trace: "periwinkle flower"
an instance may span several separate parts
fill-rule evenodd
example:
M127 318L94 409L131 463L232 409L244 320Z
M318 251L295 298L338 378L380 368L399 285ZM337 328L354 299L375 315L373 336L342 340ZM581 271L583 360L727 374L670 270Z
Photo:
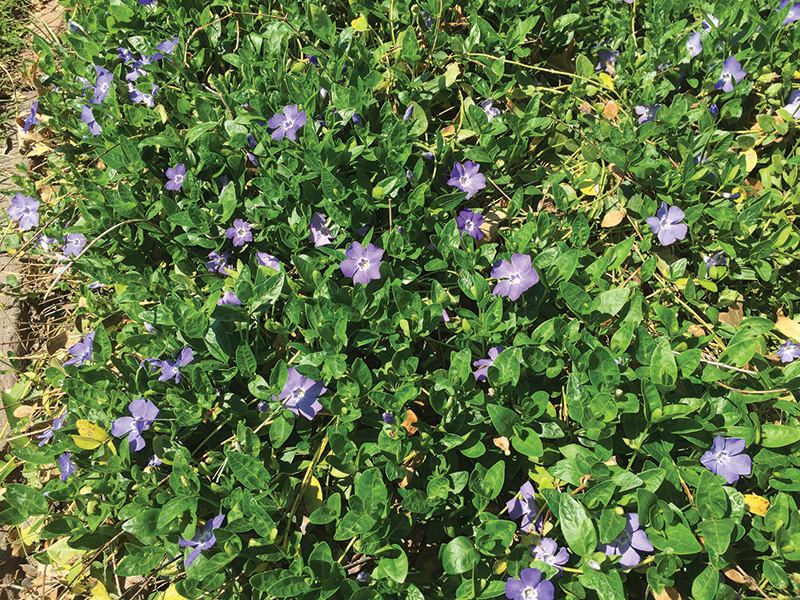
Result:
M717 104L716 103L712 103L709 107L709 112L712 116L716 116L719 112L719 108Z
M213 531L222 526L226 517L226 514L219 514L209 521L198 531L196 531L195 535L191 540L187 540L180 536L179 541L179 547L195 547L185 559L185 567L187 568L199 557L201 552L210 548L215 545L216 539Z
M317 398L327 392L327 388L319 381L315 381L300 374L295 367L289 367L287 380L281 392L277 398L272 395L272 399L280 402L296 416L301 415L311 421L323 407Z
M74 357L64 362L62 366L67 366L71 365L80 366L92 359L94 331L91 331L84 336L83 340L74 344L68 348L68 353Z
M492 365L498 356L505 348L502 346L491 347L488 353L489 358L485 359L480 359L473 362L473 366L479 367L474 373L475 379L479 381L487 381L488 367Z
M702 44L702 34L699 32L694 32L688 36L686 47L692 57L695 57L701 53L703 49Z
M730 92L734 90L734 82L737 83L746 75L746 71L733 55L723 61L723 66L720 78L714 86L715 89Z
M86 237L81 233L69 233L63 237L65 244L62 250L65 257L78 256L81 252L86 244Z
M37 118L38 106L38 101L34 101L31 106L30 113L24 118L23 132L27 133L33 125L37 125L40 124L40 120Z
M560 574L563 572L563 566L568 562L570 555L567 549L563 547L559 549L556 541L548 537L543 537L538 544L529 547L530 554L535 559L546 563L557 568Z
M709 271L713 267L719 266L723 266L727 265L727 259L724 254L724 251L721 251L711 256L703 255L703 259L705 264L706 270Z
M183 184L186 173L186 168L184 163L180 163L173 167L167 169L165 174L168 180L164 186L166 190L176 191L180 190Z
M132 83L128 84L131 102L144 104L151 108L155 106L155 102L154 97L159 88L155 83L153 83L151 93L143 93Z
M66 412L60 416L56 417L53 421L51 428L47 430L37 437L37 439L41 440L38 445L41 447L51 439L54 437L54 432L60 429L64 426L64 422L66 417Z
M158 380L162 382L165 382L171 379L177 384L180 383L181 375L179 368L187 365L192 362L194 358L192 350L187 346L182 349L179 353L176 360L168 359L161 361L160 366L161 373Z
M414 110L413 104L410 104L405 111L403 117L403 122L408 122L410 119L413 113L413 108Z
M494 263L491 273L492 278L500 279L494 288L492 295L499 295L507 297L512 301L516 301L522 293L529 289L539 281L539 276L532 264L531 257L527 255L515 253L511 257L510 261L500 260Z
M278 141L286 137L295 142L298 129L306 123L307 117L305 111L298 111L298 105L292 105L287 105L283 110L283 114L277 113L269 119L268 124L269 128L274 129L271 135L272 139Z
M788 12L787 15L781 25L787 25L795 22L800 20L800 3L796 2L793 3ZM777 10L781 10L787 6L791 0L781 0Z
M36 237L34 242L36 247L41 249L45 252L49 252L52 246L56 244L59 241L55 238L50 237L40 232Z
M153 467L157 467L162 465L163 463L161 459L154 454L150 460L148 462L148 466Z
M320 64L318 58L314 56L308 54L304 54L305 58L307 59L308 63L313 65L319 68Z
M384 250L369 243L366 248L360 242L352 242L345 253L347 258L340 263L340 268L345 277L352 277L354 284L358 283L366 285L372 280L379 280L381 277L380 271L381 261Z
M253 238L250 224L241 219L235 219L232 227L229 227L226 231L226 238L231 239L234 247L242 246L247 242L251 242Z
M120 46L117 50L117 55L126 64L133 61L134 57L133 53L129 50Z
M619 53L618 51L605 49L598 49L598 55L599 61L594 70L600 70L602 67L608 74L615 75L615 62Z
M776 352L782 363L789 363L800 357L800 343L795 343L788 339L786 339Z
M89 126L90 133L95 136L99 136L102 130L100 126L97 122L95 118L91 107L87 105L82 107L81 114L81 121Z
M790 94L787 105L783 108L788 112L792 118L796 118L800 117L800 89L794 89Z
M479 172L480 165L472 161L468 160L462 163L456 161L447 184L467 193L466 199L469 199L482 189L486 188L485 176Z
M638 122L639 124L643 124L647 122L651 122L655 120L656 114L661 105L660 102L652 105L639 105L634 108L635 112L639 115Z
M226 305L243 306L241 301L236 294L232 291L225 291L217 303L218 306Z
M95 65L95 68L97 76L95 86L93 86L94 92L93 98L89 102L93 104L98 104L104 101L110 89L113 78L113 73L102 67Z
M647 224L651 226L652 233L657 234L660 243L664 246L670 245L676 241L684 239L688 232L688 225L679 222L685 217L685 213L677 206L669 206L664 200L655 217L648 217L646 220Z
M450 317L446 310L443 307L442 311L441 322L445 322L445 323L450 321Z
M280 271L280 262L276 257L264 252L257 252L256 255L257 261L260 266L264 266L275 270L276 271Z
M510 600L554 600L555 594L555 589L553 583L547 580L543 580L541 576L541 571L535 568L527 568L520 571L520 578L508 578L505 584L505 596Z
M71 452L68 451L58 458L58 464L61 472L61 476L60 478L62 482L66 481L68 477L76 472L76 468L74 464L71 460Z
M712 23L714 28L718 28L719 24L719 19L713 15L709 13L706 14L707 19L702 19L701 26L707 31L705 32L710 32L712 28Z
M704 453L700 459L700 463L716 475L722 476L728 484L735 483L742 476L750 475L752 468L752 460L747 454L743 454L746 443L744 439L738 438L725 438L719 435L714 438L711 450Z
M477 240L483 239L483 233L480 228L484 221L483 216L479 213L475 213L470 209L462 209L456 219L458 228L462 235L466 233Z
M206 263L206 266L209 271L223 274L227 274L226 270L229 265L228 262L231 257L231 253L223 251L222 253L212 252L207 255L209 259Z
M383 412L382 415L382 420L387 424L394 424L396 420L395 416L391 413L387 412Z
M38 211L40 205L39 201L32 197L24 195L21 193L17 193L12 197L11 204L7 210L9 219L18 223L20 230L24 231L38 227L40 217Z
M162 42L157 45L157 49L162 53L171 55L174 53L175 49L179 42L179 36L174 36L172 40L167 40Z
M150 427L160 412L153 402L141 398L133 400L129 405L128 409L131 415L130 417L120 417L112 422L111 434L116 437L121 437L128 434L128 440L131 451L138 451L143 449L146 443L141 434Z
M317 212L312 215L310 222L310 228L309 241L312 241L316 247L318 247L331 244L338 234L335 231L335 227L331 220L326 218L323 214Z
M625 517L626 523L621 533L607 545L599 541L597 549L609 556L621 556L619 563L622 567L632 567L638 564L641 560L639 552L652 552L654 549L645 531L640 528L639 518L637 513L625 513Z
M499 109L493 107L494 98L489 98L481 102L479 106L483 109L483 110L487 116L488 120L492 121L494 117L499 116L501 113Z
M537 505L535 501L535 492L532 483L529 481L522 485L520 489L520 497L516 497L508 501L506 505L509 516L515 520L522 518L520 528L523 533L529 533L535 529L540 530L543 525L543 513Z

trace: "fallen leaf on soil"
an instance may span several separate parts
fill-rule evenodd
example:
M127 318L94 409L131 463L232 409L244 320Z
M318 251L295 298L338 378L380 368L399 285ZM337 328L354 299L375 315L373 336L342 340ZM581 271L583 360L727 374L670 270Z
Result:
M608 212L603 218L601 224L601 228L608 228L616 226L622 222L626 214L625 212L616 209Z

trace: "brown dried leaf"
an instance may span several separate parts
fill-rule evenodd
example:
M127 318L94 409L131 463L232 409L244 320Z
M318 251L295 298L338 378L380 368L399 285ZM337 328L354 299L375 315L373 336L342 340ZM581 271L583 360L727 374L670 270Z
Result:
M608 212L603 218L601 224L601 228L608 228L616 226L620 224L624 220L626 213L619 210L615 209Z
M406 488L409 484L415 473L415 469L410 466L404 466L404 471L405 469L406 474L403 478L398 485L402 488Z
M580 112L587 115L592 113L592 108L590 104L586 101L583 101L579 108Z
M48 354L52 355L59 350L67 346L68 337L67 332L63 331L47 341L47 350Z
M410 435L414 435L418 432L417 428L413 426L413 423L417 422L418 418L412 410L407 409L406 417L402 425Z
M719 321L725 324L727 324L733 327L737 327L743 318L743 305L742 303L743 297L740 295L736 302L731 305L726 311L721 311L719 314Z
M13 413L16 418L23 419L31 416L35 410L35 408L31 406L26 406L22 405L24 406L19 406L15 409Z
M778 310L775 328L788 337L793 338L796 342L800 342L800 323L788 318L783 315L782 309Z
M670 586L666 586L661 593L657 593L653 592L653 595L656 600L681 600L682 598L679 592L674 588Z
M693 324L688 327L687 332L694 336L699 337L705 335L706 333L705 329L699 325Z
M443 137L449 137L454 135L455 133L455 127L452 125L447 125L440 130Z
M732 566L722 572L727 578L736 583L746 585L750 590L755 591L759 589L752 577L740 571L733 567Z
M504 436L498 437L493 439L494 445L501 450L507 455L510 453L510 444L508 438Z
M612 100L611 100L605 104L603 108L603 113L605 117L609 120L613 120L617 118L618 114L618 105Z
M484 221L480 228L483 233L483 238L479 241L479 245L496 241L499 236L499 230L500 224L507 218L507 213L503 210L499 208L495 208L484 213Z

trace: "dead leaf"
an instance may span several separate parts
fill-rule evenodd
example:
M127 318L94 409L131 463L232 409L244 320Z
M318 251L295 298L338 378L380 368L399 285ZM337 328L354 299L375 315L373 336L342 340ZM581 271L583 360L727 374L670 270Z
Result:
M68 339L68 335L64 330L54 337L49 339L47 342L47 350L48 354L52 355L59 350L67 346Z
M618 114L618 105L612 100L611 100L605 104L603 108L603 113L605 117L609 120L613 120L617 118Z
M418 432L417 428L413 426L413 423L417 422L418 418L412 410L407 409L406 417L402 425L410 435L414 435Z
M719 314L719 321L736 328L743 319L743 305L741 301L743 298L740 296L738 300L731 305L726 311L721 311Z
M693 324L688 327L687 332L694 336L699 337L705 335L706 333L705 329L699 325Z
M777 315L777 319L775 327L779 331L788 337L793 338L796 342L800 342L800 324L797 322L784 316L782 309L779 309Z
M769 500L761 496L754 494L744 494L744 506L747 511L753 514L764 516L769 508L770 504Z
M620 224L624 220L626 213L619 210L615 209L608 212L603 218L601 224L601 228L608 228L613 227Z
M500 224L507 218L507 213L503 210L499 208L495 208L483 213L484 221L480 228L483 233L483 238L479 241L479 245L496 241L499 236L499 230Z
M666 586L661 593L656 593L653 590L653 595L656 600L681 600L682 597L678 591L674 588L670 586Z
M506 456L510 456L510 444L508 438L504 436L499 436L501 437L494 438L493 442L496 447L503 451Z
M728 568L722 572L727 578L736 583L746 585L750 590L755 591L759 589L752 577L732 567Z
M571 56L576 44L576 40L572 39L566 50L559 54L550 56L547 60L548 64L562 71L565 71L571 73L575 72L575 68Z
M31 406L27 406L23 405L24 406L18 406L13 412L14 416L19 419L23 419L31 416L31 415L35 410L35 408Z
M586 101L583 101L579 108L579 110L582 114L586 114L587 115L592 113L592 108L590 104Z
M455 133L455 127L452 125L447 125L440 130L443 137L449 137L454 135Z
M415 469L410 466L404 466L403 468L407 474L403 478L398 484L400 488L406 488L410 483L415 473Z

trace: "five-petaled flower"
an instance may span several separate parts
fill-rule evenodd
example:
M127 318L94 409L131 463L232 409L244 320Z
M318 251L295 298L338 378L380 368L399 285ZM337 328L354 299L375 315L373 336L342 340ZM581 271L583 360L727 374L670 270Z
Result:
M712 267L723 266L727 265L727 259L724 254L724 251L722 251L710 256L703 255L702 254L707 273Z
M89 126L89 130L92 135L96 136L100 135L101 131L101 127L97 122L93 114L92 108L88 105L82 106L81 115L81 121Z
M302 415L309 420L313 419L323 407L317 398L327 392L327 388L319 381L315 381L300 374L295 367L289 367L287 381L278 397L272 396L272 399L280 402L296 416Z
M286 106L283 110L283 114L277 113L269 119L268 124L269 128L275 130L270 134L273 140L281 140L285 136L292 141L296 141L298 129L306 123L307 117L305 111L298 111L298 105L294 104Z
M787 105L783 108L788 112L792 118L800 118L800 89L794 89L790 94Z
M143 432L149 428L160 412L158 408L151 401L139 398L134 400L129 404L128 409L132 416L130 417L120 417L112 422L111 434L116 437L121 437L129 433L128 440L131 451L137 451L142 450L145 446L145 440L141 437Z
M535 530L540 530L543 525L543 511L540 510L535 501L535 492L532 483L529 481L522 485L520 489L519 496L509 500L506 504L509 516L514 520L522 518L520 526L522 532L529 533Z
M335 225L321 213L316 212L312 216L310 222L310 228L309 241L313 242L316 247L332 244L330 243L338 236Z
M489 358L477 360L473 362L473 366L479 367L474 373L475 380L483 381L487 380L488 371L488 367L492 365L498 356L505 348L502 346L491 347L488 353Z
M167 40L162 42L157 45L157 49L161 52L165 54L173 54L176 46L179 42L179 36L174 36L172 40Z
M54 431L61 429L65 425L66 412L53 420L52 427L36 437L41 440L38 445L41 447L51 439L54 437Z
M694 32L688 36L686 47L692 57L695 57L701 53L703 48L702 45L702 34L699 32Z
M34 101L31 106L30 113L24 118L23 132L27 133L32 126L40 124L40 120L37 118L38 106L38 101Z
M462 163L456 161L447 184L467 193L466 199L469 199L482 189L486 188L485 176L479 172L480 165L472 161L468 160Z
M604 68L607 73L614 75L615 73L615 69L614 65L617 57L619 55L619 51L604 49L598 49L598 55L599 61L595 68L596 71Z
M268 268L274 269L276 271L280 271L280 262L276 257L264 252L256 252L256 256L257 260L259 266L264 266Z
M655 217L648 217L646 220L647 224L651 226L652 233L657 234L659 242L664 246L670 245L676 241L684 239L688 232L688 225L679 222L685 217L685 213L677 206L668 206L665 200L661 206L658 210Z
M720 78L714 86L715 89L730 92L734 90L734 82L737 83L747 74L741 65L733 55L723 61L723 66Z
M216 539L213 531L222 526L226 516L225 514L219 514L209 521L198 531L196 531L195 535L191 540L187 540L182 537L179 538L179 547L195 547L185 559L185 567L187 568L199 557L201 552L210 548L215 545Z
M372 280L379 280L381 277L380 271L381 261L384 250L369 243L366 248L359 242L352 242L345 253L347 258L340 263L340 268L343 274L347 277L352 277L354 284L358 283L366 285Z
M93 88L94 92L93 98L89 102L93 104L98 104L104 101L110 89L111 83L113 80L113 73L102 67L95 65L95 68L97 76L95 86L88 86Z
M152 89L150 93L141 92L132 82L128 84L131 102L145 104L149 107L155 107L155 102L154 97L159 88L154 82L152 85Z
M542 580L541 571L535 568L527 568L520 571L519 578L509 578L505 584L505 596L510 600L553 600L555 596L555 589L553 583L547 580Z
M58 458L58 464L61 472L61 476L60 478L62 482L66 481L68 477L76 472L76 468L74 464L71 460L71 452L68 451Z
M637 513L625 513L624 517L626 521L624 528L616 538L607 544L600 542L598 544L598 549L609 556L613 556L617 555L621 556L619 564L624 567L632 567L638 564L642 560L638 552L652 552L654 549L647 536L644 530L640 529L640 525L639 518Z
M8 217L13 221L16 221L22 231L38 227L39 223L39 217L38 210L41 203L34 198L17 192L12 198L11 205L7 210Z
M159 363L161 373L158 380L164 382L173 379L176 384L181 382L181 373L179 368L187 365L192 362L194 358L192 350L187 346L182 349L175 360L167 359Z
M173 168L171 167L167 169L165 174L168 179L164 186L167 190L176 191L180 190L183 184L186 173L186 168L184 163L179 163Z
M787 25L795 22L800 20L800 2L794 2L788 11L787 15L781 25ZM791 0L781 0L778 7L779 8L775 10L780 10L784 9Z
M232 227L229 227L226 231L226 237L232 240L233 247L242 246L247 242L251 242L253 238L250 224L241 219L235 219Z
M501 114L500 110L494 107L493 106L493 98L489 98L480 103L480 107L482 108L486 115L489 121L490 121L495 117Z
M752 472L752 460L747 454L743 454L746 443L744 439L738 438L725 438L719 435L714 438L711 450L704 453L700 459L700 463L716 475L721 475L728 484L735 483L742 475L747 476Z
M787 339L781 345L776 352L778 356L783 363L789 363L800 357L800 344Z
M238 297L235 292L231 291L225 291L217 303L218 306L227 305L243 306L241 301Z
M74 344L68 348L68 353L74 357L64 362L62 366L67 366L71 365L80 366L92 359L93 349L93 339L96 332L92 331L84 336L83 340Z
M75 256L77 257L83 249L86 243L86 237L81 233L68 233L63 238L65 243L62 251L65 257Z
M563 547L559 549L556 541L548 537L543 537L538 544L529 547L530 554L535 559L546 563L557 568L560 574L563 572L563 566L568 562L570 555L567 549Z
M656 114L661 105L660 102L652 105L640 105L635 107L635 112L639 115L638 122L639 124L643 124L647 122L651 122L655 120Z
M405 122L409 121L413 113L414 108L413 104L410 104L406 109L403 116L403 122Z
M206 262L206 266L209 271L218 273L227 274L228 261L231 257L230 253L224 251L220 253L214 252L209 253L208 258L210 259Z
M475 213L470 209L462 209L456 219L458 228L462 235L466 233L477 240L483 239L483 233L480 228L484 221L483 216L479 213Z
M499 295L507 297L512 301L516 301L522 293L529 289L539 281L538 274L533 266L529 255L515 253L511 257L510 262L506 260L497 260L493 266L490 277L501 280L495 285L492 295Z

